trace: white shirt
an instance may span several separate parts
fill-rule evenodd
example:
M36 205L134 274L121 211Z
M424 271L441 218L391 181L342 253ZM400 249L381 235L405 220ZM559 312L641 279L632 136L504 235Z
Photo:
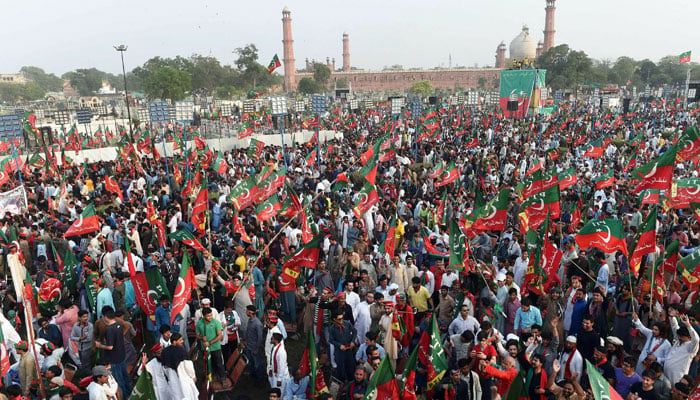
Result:
M144 268L143 261L140 257L132 253L131 256L134 266L135 272L144 272ZM122 271L125 272L129 273L130 272L129 267L128 257L125 257L124 260L122 267Z
M108 400L105 390L103 386L93 381L88 385L87 389L89 396L89 400Z
M358 307L361 301L361 300L358 294L352 291L348 292L344 292L346 293L346 303L351 306L352 311L353 315L353 321L357 321L359 311Z
M663 365L667 355L671 348L671 344L664 338L655 338L653 335L652 330L644 326L638 318L634 323L637 328L647 339L639 357L636 369L636 373L641 374L645 368L643 363L648 354L654 354L658 362Z
M461 334L465 331L470 330L476 335L476 333L480 327L480 325L477 319L470 315L468 315L466 319L463 319L461 315L458 315L452 322L449 326L448 333L452 335L455 334Z
M664 366L664 373L669 379L672 385L678 382L683 375L687 374L693 357L698 351L700 338L693 327L688 328L691 337L690 341L683 343L680 342L676 333L679 327L677 319L673 316L670 320L670 325L676 339L667 355Z
M580 383L583 365L583 358L578 350L574 350L575 353L571 362L569 370L572 375L578 373L577 380ZM561 368L558 379L563 379L566 371L566 365L569 358L569 352L563 352L559 359L559 363Z
M458 274L450 272L448 275L448 273L444 273L442 277L441 285L447 286L447 287L451 288L454 283L458 278Z

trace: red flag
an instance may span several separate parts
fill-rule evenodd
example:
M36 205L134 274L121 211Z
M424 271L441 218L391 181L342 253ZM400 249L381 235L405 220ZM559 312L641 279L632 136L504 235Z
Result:
M119 200L123 200L123 194L121 188L120 188L118 183L111 177L107 175L105 177L105 189L110 192L115 194L121 199Z
M194 274L189 257L188 252L185 248L183 251L183 259L177 285L173 297L171 313L171 326L178 314L182 311L189 301L194 281Z

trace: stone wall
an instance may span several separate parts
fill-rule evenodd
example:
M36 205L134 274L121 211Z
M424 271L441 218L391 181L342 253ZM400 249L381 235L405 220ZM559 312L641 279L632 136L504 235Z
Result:
M458 88L471 89L478 88L479 78L486 77L486 88L493 87L494 79L497 83L502 69L490 68L483 69L457 69L423 70L379 71L369 71L333 72L331 78L331 87L334 80L346 79L351 85L353 91L402 91L410 89L414 83L424 80L430 81L435 89L453 89ZM297 82L305 77L314 78L312 73L296 73Z

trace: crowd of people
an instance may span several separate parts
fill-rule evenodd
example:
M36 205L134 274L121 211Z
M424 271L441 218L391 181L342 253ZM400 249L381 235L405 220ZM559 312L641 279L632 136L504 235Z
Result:
M669 106L638 105L634 111L604 110L578 102L564 104L550 117L507 118L498 110L475 110L461 106L436 106L437 128L426 136L425 122L407 118L391 121L387 107L339 113L346 122L333 122L344 138L289 145L216 150L225 163L204 162L209 147L201 141L167 160L133 151L127 159L29 167L15 166L4 188L17 187L21 173L29 209L19 214L6 214L0 219L3 357L1 398L106 399L144 398L144 386L158 399L196 399L202 392L227 391L235 398L255 398L236 390L238 385L262 388L270 399L362 399L376 393L377 371L385 359L396 376L401 398L489 400L506 397L518 386L532 399L588 399L599 386L591 367L625 400L686 399L695 389L700 368L697 281L690 266L658 270L669 258L669 245L677 239L680 257L699 253L700 223L691 208L672 208L661 200L646 203L635 191L633 168L663 155L696 120L696 114ZM543 234L560 251L561 262L549 276L533 272L533 256L520 195L533 170L561 176L573 168L577 181L559 192L560 214ZM574 238L587 220L621 220L628 252L606 253L595 247L582 248ZM464 222L505 188L511 188L504 229L472 230ZM284 183L266 197L241 206L239 187L254 179L258 184L281 170ZM439 338L435 356L447 365L440 371L419 357L412 380L405 365L426 334ZM640 229L653 211L656 247L641 258L638 270L629 264ZM699 177L696 158L674 163L674 180ZM87 220L90 206L99 222L97 231L66 237L66 232ZM468 240L464 256L455 262L455 223ZM199 190L208 190L204 224L196 217ZM381 153L375 170L363 168L373 148ZM377 194L377 203L363 211L368 184ZM612 170L614 184L600 188L597 179ZM445 184L445 169L454 164L459 176ZM138 273L148 277L145 310ZM599 138L604 145L601 155L586 152ZM259 207L275 195L272 215ZM190 233L200 247L179 233ZM315 254L297 262L294 255ZM242 359L244 373L233 367Z

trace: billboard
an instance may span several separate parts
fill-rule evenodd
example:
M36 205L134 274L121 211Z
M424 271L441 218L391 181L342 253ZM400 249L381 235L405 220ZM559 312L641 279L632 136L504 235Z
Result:
M540 90L545 84L545 80L546 70L538 69L526 69L524 70L505 70L501 71L500 87L500 107L506 117L526 117L529 107L539 107L540 94Z

